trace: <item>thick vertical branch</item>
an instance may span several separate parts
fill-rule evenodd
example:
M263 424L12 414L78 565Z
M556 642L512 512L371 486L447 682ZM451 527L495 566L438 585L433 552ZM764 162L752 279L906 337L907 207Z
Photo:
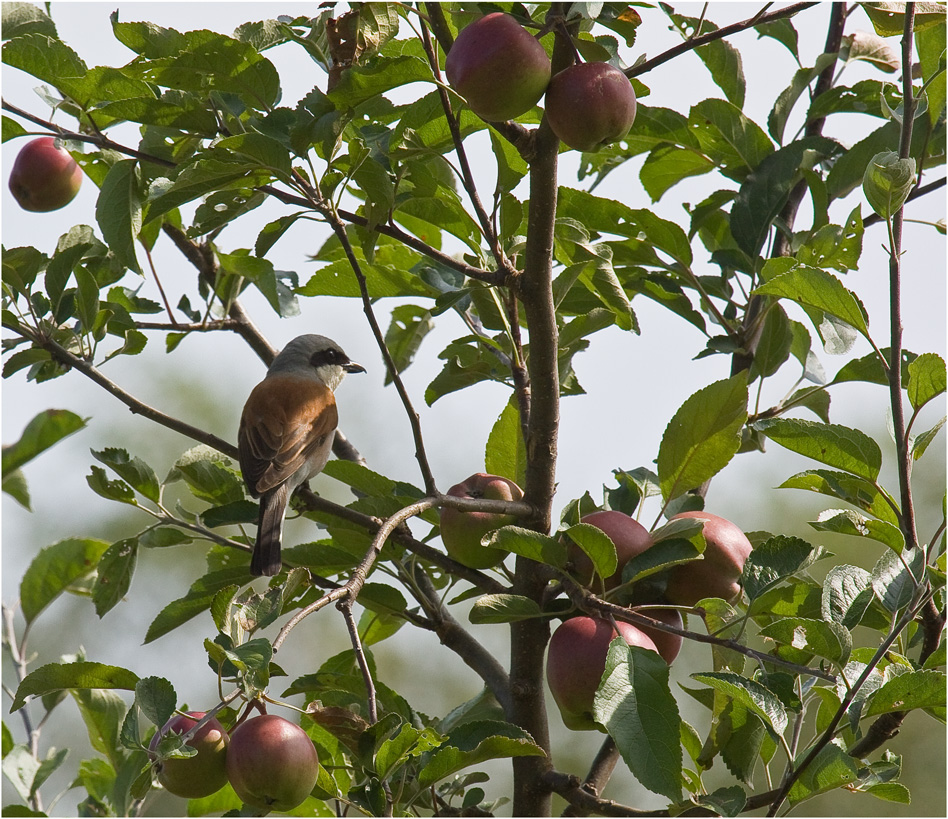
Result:
M523 304L529 336L528 374L531 387L531 406L526 443L527 461L524 499L536 509L535 517L523 523L537 531L549 532L555 483L559 415L558 334L552 291L552 253L557 194L557 158L559 142L544 119L536 134L536 153L530 168L530 195L527 238L523 273L519 282L518 294ZM511 624L511 656L510 677L512 694L511 721L528 731L539 746L549 753L550 745L543 691L543 653L549 638L549 622L540 618ZM551 809L551 790L542 775L552 767L549 757L522 757L513 759L514 779L513 816L548 816ZM541 602L548 580L547 574L533 561L518 556L513 592ZM554 54L554 67L561 51L570 47L557 38Z

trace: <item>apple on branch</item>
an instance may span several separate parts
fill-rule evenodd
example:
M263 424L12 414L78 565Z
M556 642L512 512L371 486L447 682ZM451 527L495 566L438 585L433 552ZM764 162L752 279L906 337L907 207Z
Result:
M604 579L604 586L607 591L615 588L621 584L623 568L632 558L643 552L652 545L652 539L647 529L630 516L616 510L603 510L588 514L582 517L580 522L590 524L603 531L615 545L618 563L615 573ZM570 541L567 552L570 573L583 585L596 590L600 588L591 560L581 548Z
M665 595L672 603L685 606L694 606L703 598L713 597L732 602L741 594L740 580L745 562L753 547L743 531L731 521L705 511L691 511L678 514L670 519L692 518L704 521L703 535L707 545L702 559L697 559L674 567L669 574Z
M609 645L616 635L612 623L606 620L578 615L563 622L552 635L548 648L546 670L548 684L566 727L572 730L604 730L594 721L592 713L594 698L604 672ZM616 627L627 644L659 652L652 639L636 626L617 620Z
M472 111L486 121L507 121L526 113L538 102L550 82L551 64L543 46L510 15L495 11L475 21L460 31L445 60L445 72L452 87L466 99Z
M554 75L546 92L545 113L550 126L558 138L569 147L579 151L593 152L624 137L629 131L634 121L636 112L636 97L630 81L621 71L607 63L591 62L575 64Z
M227 776L236 793L246 805L263 810L290 811L306 800L315 785L318 777L318 756L312 740L301 727L277 715L262 715L247 720L233 730L226 762Z
M481 545L481 539L487 534L503 526L515 523L517 517L501 513L481 512L467 512L443 506L440 513L441 523L441 536L447 553L457 561L471 568L481 569L493 567L503 560L507 553L503 550ZM479 498L510 501L520 501L523 497L523 492L515 482L499 476L485 473L476 473L448 490L448 495L461 498Z
M50 212L64 207L77 195L83 178L83 172L72 156L51 137L41 137L31 141L20 150L9 177L9 189L22 209L33 212Z
M227 783L226 762L229 740L228 733L215 717L206 723L187 741L187 745L198 750L195 756L176 758L172 757L156 762L158 779L162 786L172 794L189 799L201 798L216 792ZM182 715L175 715L154 735L148 747L153 760L157 758L157 750L163 738L171 734L183 734L191 730L207 713L200 711L190 711Z

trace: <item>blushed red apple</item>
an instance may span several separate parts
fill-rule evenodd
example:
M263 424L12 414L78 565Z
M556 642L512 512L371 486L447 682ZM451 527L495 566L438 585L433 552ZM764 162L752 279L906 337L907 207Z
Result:
M64 207L78 194L84 173L70 154L63 148L57 145L54 137L40 137L29 142L19 151L9 177L9 189L22 209L33 212L50 212Z
M674 567L669 575L665 594L669 601L679 605L692 606L705 597L717 597L732 603L741 593L740 580L745 562L752 550L752 545L744 533L737 525L726 519L704 511L691 511L675 515L672 520L680 518L694 518L704 521L703 535L707 545L703 557Z
M301 727L277 715L262 715L247 720L232 731L226 764L227 776L236 793L246 805L263 810L289 811L301 804L309 795L316 783L318 775L318 756L312 740Z
M166 790L175 795L191 799L204 797L216 792L227 783L226 761L229 739L228 733L216 718L212 718L187 741L187 745L197 750L197 755L184 758L169 758L157 763L158 780ZM190 711L185 715L175 715L153 736L148 749L155 753L163 737L172 734L183 734L190 730L204 717L206 712Z
M595 526L609 536L616 548L618 562L616 572L604 579L605 590L610 590L621 584L623 568L631 559L652 546L652 539L647 529L630 516L614 510L604 510L591 513L581 518L581 522ZM598 589L598 578L594 584L594 569L591 561L584 551L572 541L568 546L568 560L571 565L571 573L581 584Z
M487 568L497 565L508 554L503 550L481 545L481 538L496 529L516 522L516 516L486 512L467 512L443 506L440 513L441 523L441 536L447 553L456 560L471 568ZM519 485L508 479L487 473L476 473L448 490L447 494L455 497L518 501L524 497Z
M592 711L594 698L604 673L609 644L616 635L611 622L586 616L577 616L563 622L553 633L548 648L546 671L548 683L565 725L572 730L603 730L593 719ZM637 627L629 623L617 621L618 630L627 643L658 652L655 643Z
M445 72L452 87L466 99L471 110L486 121L504 121L516 118L531 109L539 100L550 82L551 64L543 46L510 15L495 11L473 22L460 31L446 58Z
M576 150L592 152L625 136L633 124L636 112L636 97L630 81L621 71L607 63L592 62L575 64L554 75L546 92L545 109L547 119L553 131L562 142Z

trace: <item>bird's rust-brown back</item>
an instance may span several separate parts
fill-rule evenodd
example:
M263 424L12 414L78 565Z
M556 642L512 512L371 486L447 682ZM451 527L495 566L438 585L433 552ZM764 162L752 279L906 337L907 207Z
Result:
M239 461L244 479L252 495L256 497L286 480L319 450L326 446L338 423L338 415L332 390L315 380L288 375L272 375L256 386L246 402L241 419L238 439Z

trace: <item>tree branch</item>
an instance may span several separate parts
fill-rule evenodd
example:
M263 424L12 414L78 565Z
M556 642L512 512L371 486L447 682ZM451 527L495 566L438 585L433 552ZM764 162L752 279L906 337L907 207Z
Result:
M822 4L818 2L801 2L769 13L759 14L740 22L725 26L703 35L691 38L653 58L625 70L625 74L630 78L639 76L676 57L714 41L718 40L756 26L793 16L802 11Z

